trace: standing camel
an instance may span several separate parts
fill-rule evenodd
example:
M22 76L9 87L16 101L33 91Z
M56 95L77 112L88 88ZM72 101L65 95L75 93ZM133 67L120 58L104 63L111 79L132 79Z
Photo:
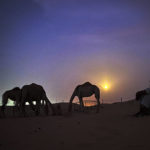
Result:
M16 87L3 93L2 98L2 105L1 109L4 116L5 114L5 112L4 112L6 104L8 103L8 99L12 99L10 100L14 101L15 105L15 107L19 109L19 106L21 98L21 89L18 87ZM13 112L14 114L14 110L13 108Z
M73 100L75 97L76 95L79 99L81 110L83 110L84 106L83 101L83 97L88 97L94 94L95 94L95 97L97 101L97 112L96 110L97 114L99 112L100 102L100 92L99 88L95 85L90 84L92 83L87 82L81 85L78 85L75 89L70 99L68 111L71 112L72 108L72 104Z
M29 85L24 85L22 88L22 93L21 102L22 110L25 116L25 102L29 102L30 105L32 105L32 102L35 101L36 101L36 107L35 109L36 115L39 115L40 108L41 104L41 100L45 101L46 105L45 103L45 111L47 115L48 113L48 103L51 108L53 112L53 114L55 114L55 110L53 106L50 102L46 95L46 93L42 86L38 85L34 83L33 83Z

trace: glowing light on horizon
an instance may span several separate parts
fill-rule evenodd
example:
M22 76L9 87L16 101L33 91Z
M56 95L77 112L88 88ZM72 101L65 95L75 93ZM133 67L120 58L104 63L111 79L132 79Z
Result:
M111 84L107 82L105 82L100 86L105 90L109 90L111 86Z
M108 89L108 85L106 85L105 84L104 89Z

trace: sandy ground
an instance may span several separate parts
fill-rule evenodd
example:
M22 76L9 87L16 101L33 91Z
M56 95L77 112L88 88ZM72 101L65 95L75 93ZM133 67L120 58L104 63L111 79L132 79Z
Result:
M62 104L64 115L62 116L46 116L42 115L37 117L33 116L27 117L26 118L20 117L13 117L9 116L4 119L0 119L0 150L30 150L28 149L37 150L99 150L108 150L112 149L117 150L146 150L150 149L150 116L138 118L131 116L138 111L138 104L135 102L127 102L125 103L120 103L108 105L104 105L104 109L103 107L98 114L93 112L87 111L83 113L79 112L74 112L70 115L66 114L66 104Z

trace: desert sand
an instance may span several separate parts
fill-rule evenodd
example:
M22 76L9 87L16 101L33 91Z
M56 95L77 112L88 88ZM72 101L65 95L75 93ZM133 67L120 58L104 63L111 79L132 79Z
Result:
M134 101L129 101L129 102L109 104L104 104L99 113L97 114L92 110L88 110L84 112L72 112L70 115L66 113L68 104L65 103L61 105L63 112L63 116L46 116L42 114L36 117L32 114L29 115L29 117L13 117L10 115L5 118L0 118L0 150L58 150L113 150L146 150L150 149L149 139L150 135L150 116L141 117L137 118L132 115L137 112L139 108L138 102Z

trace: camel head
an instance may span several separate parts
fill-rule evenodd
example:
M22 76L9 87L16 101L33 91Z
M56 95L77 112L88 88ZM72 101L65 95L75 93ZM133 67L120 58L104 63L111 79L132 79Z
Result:
M138 91L136 94L136 100L138 101L142 99L144 95L145 96L147 94L145 90L141 90L143 91Z

